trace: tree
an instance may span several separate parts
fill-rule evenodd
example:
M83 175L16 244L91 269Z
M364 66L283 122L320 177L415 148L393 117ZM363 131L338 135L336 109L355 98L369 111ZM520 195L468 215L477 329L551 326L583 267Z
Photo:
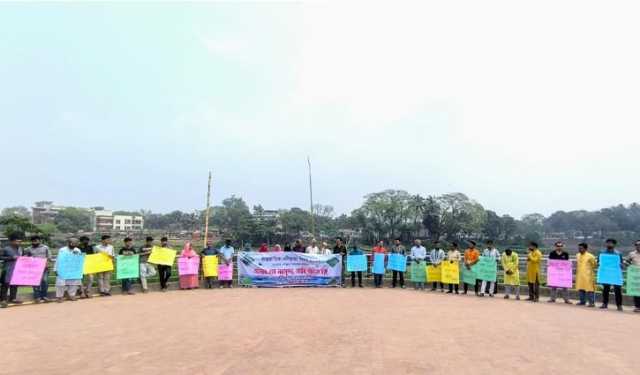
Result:
M15 206L11 207L7 207L1 210L0 216L12 216L12 215L16 216L29 218L31 217L31 213L29 209L23 206Z
M9 237L14 234L24 237L27 233L35 234L33 233L38 233L38 228L34 225L31 222L28 218L22 216L14 215L8 215L6 216L0 216L0 225L5 236Z
M516 234L517 230L518 227L517 222L514 218L509 215L503 215L501 218L501 223L503 238L505 241L510 239L512 236Z
M432 196L428 196L425 200L423 212L422 223L425 228L429 233L430 237L435 240L439 239L443 229L441 216L442 214L442 210L439 202L436 197Z
M91 231L91 217L89 212L78 208L68 207L61 210L56 216L54 220L54 223L61 232L68 233L75 233L79 231Z
M215 225L217 225L225 235L238 239L248 239L251 233L252 216L247 205L242 198L232 195L232 196L223 200L221 206L214 207L213 214L211 222Z
M279 219L284 232L285 241L289 241L290 237L299 237L302 231L310 231L311 225L311 215L309 211L303 210L297 207L294 207L289 210L283 210L280 214Z
M485 223L482 231L485 236L491 239L498 239L502 236L503 232L503 227L501 218L493 211L487 209L486 214L487 214Z
M465 195L461 193L449 193L437 198L442 209L441 220L443 232L447 239L452 239L460 235L471 237L481 233L486 219L486 213L480 204L470 199Z
M366 221L370 221L371 227L376 233L376 239L387 237L392 238L396 236L396 232L399 232L403 225L406 224L409 212L409 204L410 196L406 191L400 190L386 190L381 192L369 194L365 196L365 202L359 210L358 214L364 217Z

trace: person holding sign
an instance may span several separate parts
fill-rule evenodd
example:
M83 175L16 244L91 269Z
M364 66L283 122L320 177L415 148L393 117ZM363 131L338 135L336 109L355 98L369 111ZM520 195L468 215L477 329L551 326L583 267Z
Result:
M417 239L414 241L414 245L411 249L410 257L412 262L412 280L414 284L414 290L424 290L426 277L425 262L427 254L426 252L426 248L421 245L421 240Z
M373 264L374 284L374 288L382 288L384 272L384 265L385 255L387 251L384 245L384 241L380 240L377 245L372 250ZM378 255L377 259L382 259L382 267L376 267L375 259L377 254L383 254L381 257Z
M504 282L505 294L504 299L509 299L511 292L512 288L515 289L515 299L520 301L520 289L519 266L519 259L518 254L514 252L510 248L506 248L505 253L501 257L501 264L504 271Z
M595 272L597 268L597 262L595 256L588 251L588 244L584 243L580 243L578 246L578 253L576 256L576 280L575 287L579 293L579 300L578 306L584 306L588 303L588 307L595 307Z
M462 256L458 248L458 244L457 242L452 242L451 247L451 248L447 253L447 261L452 262L454 262L459 264L462 258ZM448 284L448 289L447 294L452 294L455 287L455 294L459 294L459 284Z
M84 256L77 247L78 243L78 240L74 238L70 238L66 247L59 249L56 261L54 268L56 272L56 301L59 303L63 302L65 291L68 295L69 300L76 301L76 293L82 284L82 267L79 267L77 274L77 278L63 274L60 263L62 258L69 257Z
M180 289L186 290L197 289L199 286L199 276L197 272L194 274L184 274L179 275L179 281ZM186 242L181 253L181 258L190 260L195 258L199 259L197 253L194 251L190 242Z
M168 289L168 282L170 278L171 274L171 270L172 266L168 265L159 264L157 265L159 276L159 280L162 292L166 292ZM170 249L169 246L167 237L161 237L161 248Z
M530 242L528 247L527 264L527 278L529 294L529 298L526 300L533 302L539 302L539 284L541 276L541 264L543 257L542 252L538 248L538 244L535 242Z
M27 256L45 259L46 262L51 262L53 258L51 251L47 246L41 243L41 238L38 234L31 236L31 247L25 250L25 255ZM49 302L47 297L48 287L48 268L46 264L42 276L40 286L33 286L33 297L35 303Z
M549 260L558 260L569 261L569 256L568 252L564 251L564 244L562 241L558 241L554 244L555 248L554 251L549 254ZM565 304L572 304L569 300L569 289L567 288L552 286L550 286L550 298L547 302L551 303L555 303L557 295L559 289L561 290L563 299Z
M21 246L22 239L18 234L12 233L9 237L9 245L0 251L0 258L3 262L3 267L0 276L0 308L7 308L9 303L17 304L21 304L22 301L17 300L17 291L18 287L14 285L10 285L10 283L15 265L18 258L23 255L23 250Z
M446 256L444 250L442 249L438 240L437 239L434 243L435 248L430 251L430 256L429 258L432 266L437 269L441 272L440 268L442 263ZM438 281L432 283L432 287L431 291L437 291ZM439 282L440 292L444 292L444 284L441 282Z
M347 254L347 249L342 238L338 237L337 239L336 237L336 244L333 249L333 254L339 255L342 257L343 263L346 258ZM342 268L341 282L341 286L345 288L345 273L346 267ZM286 252L286 247L285 250Z
M625 259L625 263L629 266L634 267L627 270L628 280L629 280L630 275L635 269L640 270L640 239L634 242L635 250L629 253ZM640 313L640 295L634 295L633 297L634 301L634 313ZM629 281L627 284L627 288L629 288L631 283ZM634 294L628 293L632 295Z
M487 246L484 250L482 255L490 258L497 264L500 259L500 253L494 245L492 240L487 240L486 242ZM487 282L486 280L482 280L479 297L484 297L485 292L488 292L490 297L494 297L494 294L497 290L496 286L498 281L491 281Z
M204 268L205 262L207 256L211 256L215 257L220 253L216 248L212 246L212 242L209 240L207 240L206 246L201 252L203 268ZM210 289L214 287L215 277L213 276L208 276L205 274L204 276L206 288ZM217 271L217 261L215 266Z
M613 239L607 239L605 243L606 249L599 254L598 259L599 268L598 273L598 280L605 280L601 282L603 286L601 309L608 309L609 296L612 285L613 286L617 311L623 311L622 302L622 276L623 258L619 251L616 250L617 240ZM614 259L614 263L610 264L609 259Z
M224 265L228 267L233 264L233 257L235 249L231 245L231 239L225 240L225 245L220 248L221 260ZM232 280L224 280L220 279L220 288L222 288L224 284L228 288L232 288Z
M87 274L83 276L82 289L81 287L79 291L83 298L91 298L91 289L94 282L94 274ZM94 246L90 242L90 238L86 236L81 236L79 239L80 243L78 247L83 254L88 255L94 254Z
M153 248L153 237L147 236L145 240L145 244L139 249L140 262L139 269L139 276L142 288L142 293L148 293L148 286L147 279L152 277L156 275L156 270L151 263L148 262L148 260Z
M102 272L96 273L96 277L97 276L100 295L105 296L111 296L110 290L111 288L111 271ZM111 236L107 235L103 235L101 238L101 244L97 245L94 249L96 254L102 253L108 256L113 259L114 253L114 249L111 243Z
M132 256L136 254L136 250L132 244L132 239L127 236L124 240L124 247L119 250L119 255L126 256ZM126 279L122 279L122 294L132 295L134 294L131 290L132 282L133 284L133 279L129 278L124 278Z
M362 281L362 271L352 271L351 274L351 278L352 288L355 288L355 285L356 275L358 279L358 287L363 288ZM349 252L348 251L348 256L362 256L364 255L363 251L358 248L357 243L353 240L352 246ZM364 265L366 270L366 259Z
M402 289L406 288L405 287L404 282L404 272L398 271L396 270L392 270L392 288L396 287L398 276L399 278L399 284ZM391 249L391 254L396 254L404 256L406 255L405 247L401 244L401 240L398 238L394 241L394 245Z
M477 245L475 241L469 240L470 247L464 252L464 267L469 271L471 271L473 266L479 261L480 253L476 246ZM474 287L475 295L478 296L479 294L479 280L475 279ZM463 290L463 294L467 295L468 289L468 282L464 282Z

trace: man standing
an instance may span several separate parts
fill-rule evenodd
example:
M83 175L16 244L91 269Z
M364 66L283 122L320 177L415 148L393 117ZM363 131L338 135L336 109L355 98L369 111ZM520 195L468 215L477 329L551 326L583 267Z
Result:
M338 237L337 239L336 237L336 244L333 249L333 254L340 255L342 260L341 279L341 286L345 288L345 282L346 262L347 250L346 246L345 246L342 238Z
M111 288L110 281L111 283L111 271L104 272L96 273L98 281L100 295L105 296L111 296L110 290ZM94 249L95 253L102 253L110 257L113 262L114 253L114 249L111 243L111 236L107 235L103 235L101 238L101 244L97 245Z
M492 240L486 240L487 247L483 252L483 256L492 258L493 261L497 264L500 259L500 252L496 249ZM486 280L482 280L479 297L484 297L485 291L489 291L488 292L490 297L494 297L494 294L496 290L496 282L492 281L487 282ZM488 290L486 288L488 284Z
M476 246L477 245L475 241L469 240L470 247L464 252L464 267L470 271L472 266L476 264L479 261L480 253ZM480 280L476 279L474 285L475 296L479 296L479 281ZM464 282L463 290L463 294L467 295L468 289L468 284Z
M516 300L520 300L520 289L519 266L519 259L518 254L507 248L501 258L501 264L504 271L504 282L505 294L504 299L510 299L511 289L514 288L515 290Z
M128 237L124 239L124 247L119 250L119 255L126 256L132 256L136 254L136 249L133 247L131 238ZM132 282L133 284L133 279L122 279L122 293L125 294L131 295L135 294L131 291Z
M139 257L140 255L140 279L142 287L142 293L148 293L148 284L147 279L152 277L156 275L156 269L149 262L148 264L148 259L152 251L153 247L153 237L147 236L145 240L145 244L140 248Z
M231 244L231 239L225 240L225 245L220 248L220 253L222 258L222 262L226 265L232 264L234 252L235 251ZM228 289L232 287L232 280L220 280L220 288L222 288L225 283Z
M302 242L302 240L298 239L297 239L292 250L294 252L304 253L305 252L305 248Z
M386 255L385 255L387 251L384 246L384 241L380 239L377 246L375 246L372 250L372 264L374 264L374 261L376 254L382 254L383 264L385 259ZM383 273L377 273L373 272L374 274L374 287L377 288L382 288L384 272L383 270Z
M171 274L171 265L161 265L157 265L159 276L159 280L162 292L166 292L168 289L168 282L170 278ZM167 237L161 237L161 248L169 248L168 239Z
M529 298L526 300L533 302L539 302L539 284L541 273L540 266L543 256L541 252L538 248L538 244L534 241L530 242L528 247L527 264L527 278L529 294Z
M562 241L558 241L554 244L555 248L554 251L550 253L549 258L551 260L560 260L567 261L569 260L569 256L568 252L564 251L564 245ZM569 300L569 292L568 288L550 287L550 299L547 301L550 303L555 303L555 302L559 288L561 290L563 299L565 304L572 304Z
M33 257L42 258L47 262L51 262L53 259L50 249L45 245L41 243L41 237L37 235L33 235L31 238L31 247L25 250L25 255ZM48 287L48 264L45 266L40 285L33 287L34 299L34 303L49 302L47 297Z
M421 240L417 239L414 241L414 245L411 249L410 257L413 264L420 267L424 267L424 263L426 259L427 254L426 253L426 248L421 245ZM425 281L424 279L420 282L414 282L414 289L419 290L417 289L424 290L425 288Z
M69 238L67 246L62 248L58 251L58 256L54 268L57 274L56 281L56 299L58 303L62 303L65 292L68 294L68 298L72 301L76 301L76 293L82 282L82 279L62 279L58 273L58 261L61 255L67 254L68 255L78 256L82 254L80 250L76 247L78 244L78 240L74 238Z
M358 286L363 289L362 278L362 271L353 271L355 272L351 272L351 280L352 288L355 288L356 277L357 275L358 281ZM351 250L349 251L349 255L364 255L363 251L358 248L357 243L353 240Z
M320 250L317 245L317 243L315 239L312 239L312 240L310 244L306 249L306 252L307 254L316 255L320 254Z
M625 259L626 265L634 266L640 268L640 239L634 242L635 250L629 253ZM640 296L634 296L634 308L635 306L634 313L640 313Z
M217 256L219 255L219 251L213 246L211 240L207 240L206 245L206 246L202 251L201 256L202 254L202 259L201 263L204 264L204 258L207 256ZM205 276L205 282L206 288L211 289L213 288L215 280L215 277L211 276L207 276L206 278Z
M21 304L22 301L17 300L17 286L10 285L10 283L15 265L18 257L23 255L23 250L21 246L22 238L17 234L14 233L9 236L9 245L0 250L0 258L3 262L3 267L0 276L0 308L6 308L8 303Z
M588 251L588 244L584 243L580 243L578 246L578 253L576 256L576 282L575 287L579 293L579 298L580 302L576 305L584 306L588 303L588 307L595 307L595 287L597 263L595 256Z
M392 273L392 288L396 287L398 276L399 278L399 284L402 289L406 288L405 287L404 282L404 272L393 270ZM399 238L394 241L394 245L391 249L391 254L398 254L403 256L407 255L404 247L401 243Z
M83 284L81 292L84 298L91 298L91 291L92 285L94 281L94 274L88 274L83 276ZM80 251L86 255L94 254L94 246L90 244L90 240L88 236L84 236L80 237L80 243L78 247Z
M462 257L460 252L458 248L458 243L456 242L452 242L451 246L453 247L447 252L447 261L451 262L460 263ZM449 284L448 286L448 290L447 294L449 294L453 293L455 287L455 294L459 294L459 284Z
M613 239L607 239L605 243L606 248L605 251L600 252L598 259L598 263L601 263L601 255L614 255L620 258L620 267L622 270L623 264L623 260L622 256L618 250L616 250L617 240ZM621 285L613 285L614 292L616 305L618 311L623 311L622 302L622 290ZM609 296L612 285L610 284L603 284L603 289L602 296L603 302L600 308L603 309L608 309Z
M430 252L430 261L433 267L438 268L441 266L442 262L446 256L445 251L441 248L440 243L437 239L434 243L434 248ZM438 282L432 282L432 287L431 291L437 291ZM441 282L439 282L441 292L444 292L444 284Z

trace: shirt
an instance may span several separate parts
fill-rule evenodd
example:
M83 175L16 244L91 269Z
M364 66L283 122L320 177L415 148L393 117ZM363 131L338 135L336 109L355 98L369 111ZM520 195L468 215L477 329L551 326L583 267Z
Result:
M461 253L457 249L455 250L449 250L447 254L447 259L448 261L452 261L459 262L461 259Z
M569 256L568 252L564 251L558 254L554 249L549 255L549 259L558 260L569 260Z
M234 248L232 246L228 246L226 245L222 247L221 247L219 251L221 255L222 255L224 259L229 261L232 260L234 252Z
M82 253L87 254L94 254L94 245L87 243L88 244L78 246L78 248Z
M632 251L632 253L631 251L625 259L626 264L636 266L640 266L640 251L636 250Z
M295 245L292 250L294 252L301 252L301 253L305 252L305 248L301 245Z
M352 248L349 252L348 254L351 255L362 255L364 254L363 251L358 248Z
M214 248L215 247L208 247L204 249L203 248L202 254L206 256L210 256L217 255L221 252L219 250Z
M24 250L24 254L28 256L42 258L46 258L46 259L51 261L53 259L52 254L50 250L46 245L41 244L37 247L30 247Z
M445 258L446 255L443 249L432 249L430 252L430 259L431 263L435 265L439 265Z
M405 247L402 245L394 245L391 249L390 251L391 253L405 255L406 251L405 252Z
M346 255L347 254L347 250L346 246L342 245L335 245L333 249L333 253L336 254Z
M112 245L106 245L99 244L94 247L94 251L97 253L104 253L110 256L113 256L114 254L114 249Z
M137 253L136 249L132 246L133 247L122 247L119 252L119 255L133 255ZM124 254L126 253L132 253L130 254Z
M14 248L10 246L7 246L0 251L0 258L3 262L3 269L5 273L5 278L4 283L9 283L11 279L13 270L14 269L17 258L18 257L23 255L23 251L22 247Z
M465 264L470 265L472 265L476 263L479 258L480 254L478 250L475 248L470 248L464 251L464 260Z
M320 251L318 247L316 246L308 246L306 249L306 253L310 254L314 254L316 255L320 253Z
M500 259L500 255L499 251L495 248L485 248L482 255L487 257L491 257L494 261L498 261Z
M422 246L412 246L410 256L412 260L421 261L425 260L426 258L426 248Z
M153 247L154 246L152 246L142 245L139 250L140 258L140 262L147 262ZM148 253L149 254L144 254L144 253Z

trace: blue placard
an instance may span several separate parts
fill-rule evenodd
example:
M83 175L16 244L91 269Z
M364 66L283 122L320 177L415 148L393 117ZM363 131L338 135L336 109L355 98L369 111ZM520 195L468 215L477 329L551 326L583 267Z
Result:
M56 272L58 277L65 280L78 280L82 279L83 273L83 269L85 254L72 254L64 252L58 255L56 265Z
M363 253L362 255L347 255L347 272L363 272L367 270L367 261L366 257Z
M600 254L599 259L599 264L597 276L597 284L622 285L623 283L623 279L621 266L620 261L620 256L617 254Z
M374 257L372 267L372 273L377 274L384 274L385 272L385 267L384 263L385 259L385 254L383 253L374 253Z
M407 260L406 256L405 256L401 254L393 253L389 255L388 268L395 271L406 272L406 260Z

